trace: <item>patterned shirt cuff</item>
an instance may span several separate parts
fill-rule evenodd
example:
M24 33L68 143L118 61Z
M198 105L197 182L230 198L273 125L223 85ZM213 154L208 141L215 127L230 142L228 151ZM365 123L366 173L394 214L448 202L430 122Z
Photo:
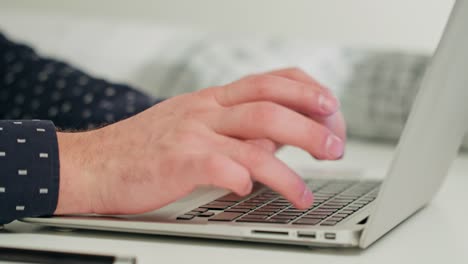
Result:
M55 210L58 202L59 180L59 155L57 137L54 124L50 121L44 121L36 120L28 121L24 120L12 121L7 120L5 121L0 121L0 225L24 217L51 215Z

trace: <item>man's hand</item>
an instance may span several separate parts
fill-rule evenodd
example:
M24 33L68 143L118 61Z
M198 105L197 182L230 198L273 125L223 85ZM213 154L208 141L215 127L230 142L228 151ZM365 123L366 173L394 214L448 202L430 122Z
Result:
M281 194L299 208L308 208L313 200L312 194L300 177L273 154L280 145L292 145L302 148L318 159L331 160L339 159L343 155L345 136L345 127L338 103L334 96L305 73L297 69L286 69L264 74L249 76L233 83L178 96L165 101L133 117L97 130L79 133L58 133L61 168L60 173L61 177L59 199L56 214L84 213L113 214L127 214L147 212L164 206L188 194L198 186L211 185L231 190L240 195L248 195L251 191L253 181L261 182Z

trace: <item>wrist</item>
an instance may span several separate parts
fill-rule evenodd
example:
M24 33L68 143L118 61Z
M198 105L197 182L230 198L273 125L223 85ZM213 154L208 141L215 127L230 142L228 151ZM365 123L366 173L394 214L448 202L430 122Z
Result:
M61 132L57 132L57 137L59 149L60 169L60 181L58 203L54 214L75 214L94 213L94 203L97 191L96 190L98 186L96 182L96 177L94 176L91 164L95 157L92 153L92 135L93 131L88 132L72 133Z

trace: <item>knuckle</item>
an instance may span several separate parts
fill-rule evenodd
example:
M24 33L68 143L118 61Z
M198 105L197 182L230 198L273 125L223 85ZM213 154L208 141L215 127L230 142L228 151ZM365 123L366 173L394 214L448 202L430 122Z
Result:
M202 99L208 99L206 100L202 100L204 105L213 106L220 106L229 105L230 103L230 92L229 85L225 85L227 86L215 86L199 90L194 92L195 95ZM209 104L213 102L213 105Z
M302 69L298 67L289 67L291 68L287 68L286 71L288 71L294 74L305 75L307 75L307 73Z
M258 98L259 97L267 97L272 95L274 91L273 92L272 86L273 88L278 79L273 76L268 75L264 74L261 74L263 75L255 75L249 76L247 80L252 88L252 90Z

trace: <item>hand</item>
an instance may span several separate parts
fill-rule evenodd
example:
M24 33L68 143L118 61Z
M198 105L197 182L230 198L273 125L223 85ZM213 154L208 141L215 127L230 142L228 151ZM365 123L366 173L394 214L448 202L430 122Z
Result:
M318 159L334 160L342 157L345 140L345 127L338 103L334 96L305 73L297 69L286 69L269 73L249 76L228 85L209 88L169 99L133 117L97 130L78 133L58 133L61 168L60 194L56 214L85 213L114 214L130 214L147 212L164 206L188 194L198 186L210 185L228 189L240 195L248 195L252 190L252 181L261 182L281 194L299 208L308 208L313 201L312 194L300 177L273 154L279 145L292 145L302 148Z

